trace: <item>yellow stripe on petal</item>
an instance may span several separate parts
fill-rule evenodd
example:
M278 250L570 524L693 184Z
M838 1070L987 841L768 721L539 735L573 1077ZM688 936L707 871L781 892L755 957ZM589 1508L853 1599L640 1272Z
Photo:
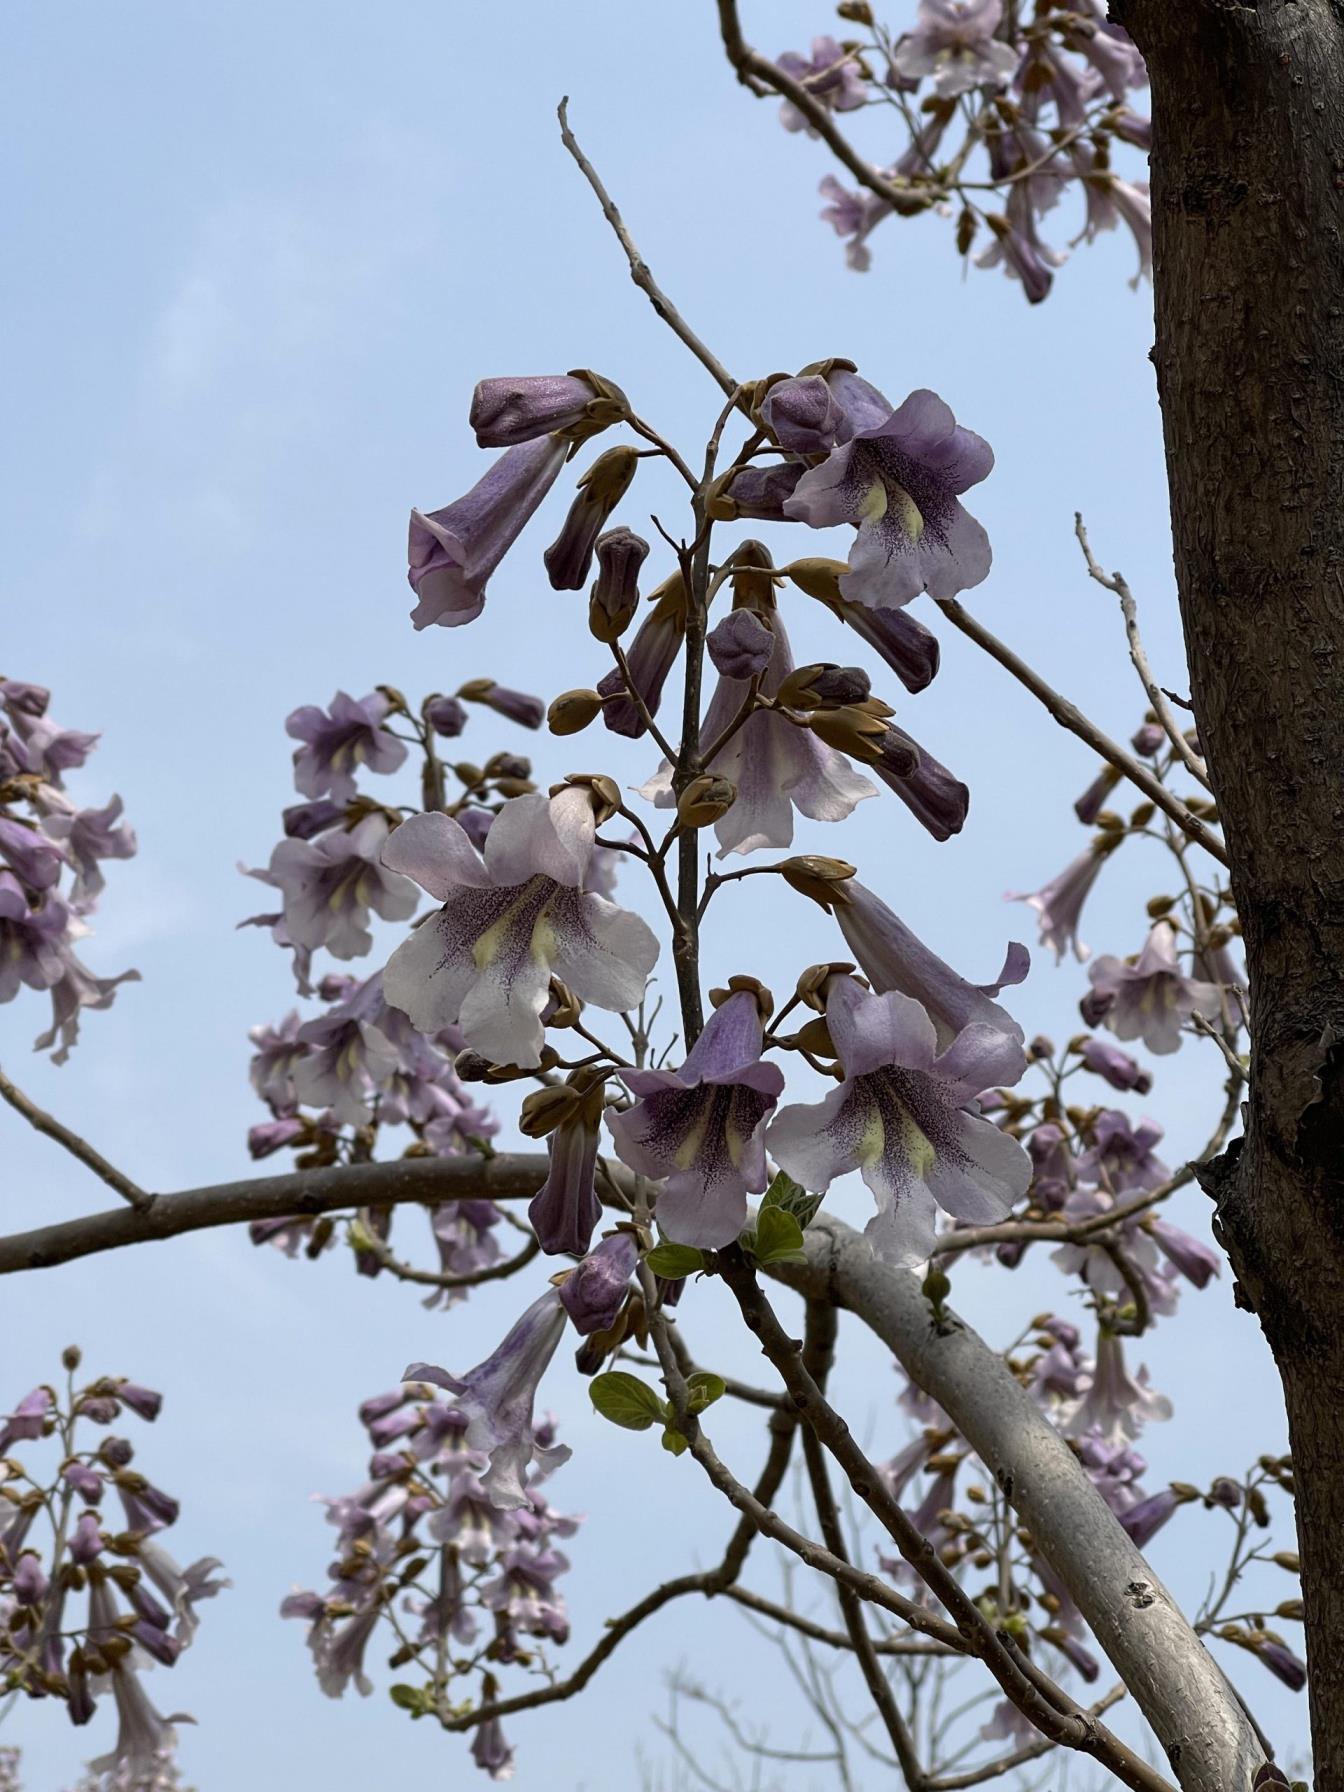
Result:
M919 1180L924 1180L936 1161L935 1149L909 1110L901 1106L901 1147L903 1155L914 1171Z
M878 478L870 484L859 506L859 518L861 523L877 523L883 518L888 507L888 490L882 479Z
M887 501L881 514L889 507L893 507L901 525L913 545L918 543L924 531L925 525L922 514L909 493L895 481L887 481Z
M710 1109L708 1104L701 1104L696 1124L690 1128L675 1151L673 1160L678 1170L689 1170L694 1166L700 1154L710 1118Z
M870 1102L867 1107L863 1128L857 1144L857 1158L860 1166L867 1167L882 1157L885 1146L885 1129L881 1112L876 1102Z

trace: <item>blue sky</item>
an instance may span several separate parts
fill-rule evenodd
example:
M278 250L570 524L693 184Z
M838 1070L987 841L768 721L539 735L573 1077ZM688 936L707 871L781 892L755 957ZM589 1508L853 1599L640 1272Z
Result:
M1146 291L1131 293L1132 245L1119 237L1078 253L1036 310L995 271L962 276L946 222L927 219L877 233L872 274L852 276L814 208L826 154L751 102L720 60L708 4L443 6L144 4L16 2L0 20L8 258L4 282L3 671L53 685L58 719L104 736L77 788L90 802L122 793L142 854L113 872L87 957L97 970L141 969L60 1072L26 1054L42 1020L35 997L0 1010L0 1062L150 1188L191 1187L245 1173L247 1027L292 1005L284 957L236 921L258 905L235 862L265 863L289 789L288 710L387 681L415 695L484 674L549 694L595 676L580 606L543 581L544 518L494 581L485 617L469 631L413 633L404 570L406 511L446 504L479 475L465 408L481 375L594 366L617 380L668 436L703 442L718 393L629 285L621 256L558 142L553 107L568 91L573 122L669 292L740 378L844 354L893 396L929 384L997 448L998 466L971 506L990 530L997 563L974 609L1113 733L1128 734L1142 713L1113 600L1084 579L1071 531L1081 508L1099 558L1127 572L1163 682L1182 683ZM517 1288L490 1289L445 1319L399 1289L356 1281L343 1260L293 1265L234 1236L203 1235L4 1284L4 1400L48 1375L63 1343L78 1338L91 1366L163 1385L168 1404L142 1452L146 1468L183 1498L179 1550L224 1556L235 1582L161 1697L198 1715L182 1754L202 1792L318 1783L340 1792L406 1774L468 1774L463 1746L373 1700L327 1703L312 1680L300 1629L273 1616L283 1592L322 1573L327 1533L308 1495L353 1487L363 1466L353 1407L417 1356L463 1365L483 1356L520 1302ZM1038 887L1083 844L1069 805L1093 774L1090 756L974 649L941 626L943 673L900 719L972 785L971 821L958 841L935 847L891 799L864 804L843 832L805 828L803 849L844 851L930 941L972 976L988 976L1029 918L1001 893ZM653 1580L710 1556L728 1520L690 1467L595 1426L582 1386L560 1368L546 1394L575 1450L554 1499L591 1517L573 1548L574 1655ZM516 1726L520 1786L625 1787L637 1749L659 1759L660 1673L683 1657L725 1694L767 1698L778 1667L728 1615L680 1607L607 1669L588 1699ZM1179 1420L1145 1438L1155 1481L1233 1471L1283 1439L1275 1376L1253 1321L1232 1309L1226 1280L1143 1343ZM756 879L725 892L705 949L711 977L748 970L785 989L803 963L835 953L822 917ZM0 1198L15 1227L104 1206L103 1192L51 1147L0 1114ZM1103 950L1137 949L1144 898L1168 884L1161 861L1132 846L1107 870L1084 935ZM55 1712L25 1706L0 1731L26 1750L30 1792L54 1792L108 1733L73 1734ZM1183 1050L1145 1106L1168 1127L1172 1157L1199 1146L1218 1087L1218 1066ZM1059 1296L1055 1272L1036 1264L1017 1277L964 1275L955 1298L993 1338ZM543 777L594 764L638 783L650 756L587 735L570 750L477 720L465 744L533 748ZM1070 1033L1083 974L1041 959L1013 1006L1029 1030ZM855 1420L900 1443L890 1368L856 1333L845 1393ZM746 9L747 28L773 53L827 28L825 6L778 0ZM1210 1559L1197 1521L1153 1550L1183 1598L1199 1599ZM1240 1676L1285 1745L1304 1734L1305 1710L1251 1664ZM708 1291L694 1331L697 1352L751 1365ZM801 658L835 657L834 631L814 605L789 617ZM647 464L625 518L675 514L676 490ZM728 1418L716 1431L749 1476L758 1444ZM1187 1193L1175 1217L1206 1233L1203 1198ZM765 1550L753 1581L778 1590Z

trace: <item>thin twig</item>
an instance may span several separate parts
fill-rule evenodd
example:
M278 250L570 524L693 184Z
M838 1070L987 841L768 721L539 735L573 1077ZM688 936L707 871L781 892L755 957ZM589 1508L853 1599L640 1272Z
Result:
M539 1253L540 1245L534 1236L514 1257L500 1260L478 1271L459 1273L421 1269L396 1257L386 1242L366 1229L358 1247L361 1254L371 1257L379 1266L401 1281L442 1290L470 1287L495 1280L505 1279L528 1265Z
M136 1210L144 1211L155 1201L155 1195L141 1188L82 1138L51 1115L38 1107L0 1069L0 1096L38 1132L55 1141L115 1191Z

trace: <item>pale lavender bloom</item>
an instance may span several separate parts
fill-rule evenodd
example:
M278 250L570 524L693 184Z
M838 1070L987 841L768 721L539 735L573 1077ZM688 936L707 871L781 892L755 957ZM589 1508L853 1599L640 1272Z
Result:
M537 1387L566 1329L566 1312L555 1289L548 1289L518 1320L493 1355L461 1379L429 1364L413 1364L405 1371L405 1381L425 1380L457 1396L457 1410L468 1417L465 1435L468 1448L488 1454L489 1466L481 1481L493 1505L510 1511L528 1504L525 1480L530 1467L537 1481L560 1466L572 1454L566 1445L539 1445L533 1432L533 1410Z
M1122 27L1108 23L1104 18L1095 22L1077 23L1067 32L1066 42L1090 63L1116 102L1123 102L1129 90L1147 85L1147 73L1142 55Z
M895 73L913 82L932 75L935 93L949 99L981 86L1002 87L1017 71L1018 51L1010 44L996 41L994 34L1002 17L1002 0L920 0L915 30L903 38L891 59Z
M376 1023L384 1008L380 975L375 975L330 1011L301 1025L295 1038L307 1048L307 1054L293 1062L292 1077L297 1098L306 1105L330 1109L335 1118L344 1124L361 1125L370 1120L375 1093L388 1083L400 1063L397 1050Z
M874 649L897 675L908 692L917 693L929 685L939 669L940 649L937 636L902 609L876 609L841 599L840 618Z
M763 1192L768 1179L763 1128L785 1085L779 1067L761 1062L763 1031L757 1000L752 992L735 992L712 1015L680 1070L624 1070L619 1074L637 1101L625 1111L608 1110L607 1119L620 1158L641 1174L667 1179L658 1194L656 1213L662 1232L678 1243L716 1248L733 1242L747 1220L747 1194Z
M22 771L36 775L52 786L61 787L61 772L82 766L100 739L100 734L62 729L44 714L31 714L19 705L6 705L13 725L8 737L8 749Z
M329 1698L341 1698L352 1681L360 1694L366 1698L373 1693L373 1685L364 1669L364 1660L369 1641L381 1614L381 1607L372 1601L364 1610L355 1612L334 1627L327 1616L319 1620L309 1638L320 1688Z
M59 1043L52 1055L52 1062L59 1065L65 1062L78 1038L80 1017L84 1009L104 1010L112 1005L116 990L123 982L140 980L140 973L132 969L109 978L100 978L91 973L68 946L62 946L60 978L51 986L52 1026L34 1040L34 1049L44 1051ZM78 937L84 930L81 924L71 919L69 937ZM0 945L3 941L3 921L0 919Z
M1150 1215L1145 1226L1159 1248L1177 1270L1199 1289L1206 1287L1210 1279L1221 1274L1221 1261L1217 1253L1204 1243L1162 1218Z
M1031 1160L1019 1144L980 1115L975 1098L981 1090L1021 1074L1021 1039L981 1024L965 1027L940 1055L934 1024L919 1003L897 993L869 995L851 978L835 977L828 990L827 1023L845 1073L844 1083L821 1103L784 1109L770 1127L768 1144L780 1167L810 1190L825 1190L837 1176L858 1169L877 1200L878 1212L865 1228L879 1256L908 1265L930 1256L938 1208L973 1225L1001 1220L1030 1185Z
M1168 1487L1134 1505L1129 1511L1121 1515L1121 1524L1138 1549L1144 1549L1179 1507L1186 1502L1174 1489Z
M1040 303L1048 296L1053 280L1053 270L1067 260L1067 255L1050 247L1040 239L1026 183L1019 181L1010 188L1003 218L991 213L990 222L993 240L975 259L975 266L982 268L1001 266L1008 276L1019 280L1030 303Z
M538 1064L544 1035L541 1016L550 995L550 977L555 974L582 1000L616 1013L637 1007L658 954L658 941L643 920L582 888L594 846L593 810L586 790L568 787L552 800L535 793L505 802L490 828L482 858L456 822L437 812L413 817L387 843L385 864L404 871L444 905L395 950L383 977L388 1004L403 1009L422 1032L431 1033L457 1021L467 1044L496 1063Z
M51 695L49 689L29 682L0 678L0 705L12 716L40 717L45 714Z
M1080 963L1089 956L1090 949L1077 936L1084 905L1109 854L1107 850L1098 851L1095 841L1041 890L1031 894L1009 892L1005 899L1025 902L1039 915L1041 943L1054 951L1059 962L1070 948Z
M110 1669L111 1688L118 1715L118 1734L114 1750L89 1764L94 1773L109 1773L124 1769L133 1774L153 1772L160 1764L164 1754L175 1746L176 1736L172 1727L176 1722L194 1722L185 1712L163 1717L151 1703L136 1672L128 1664L134 1657L128 1657Z
M1131 1125L1129 1117L1120 1110L1104 1110L1092 1125L1093 1145L1077 1161L1076 1176L1083 1183L1103 1186L1116 1196L1153 1190L1170 1179L1170 1170L1153 1152L1163 1136L1163 1128L1147 1118Z
M553 432L569 430L582 421L588 406L598 395L591 383L579 375L556 375L494 377L481 380L474 390L468 419L480 448L513 447Z
M411 511L408 578L419 599L411 618L418 629L435 623L450 627L473 621L483 610L488 579L549 491L566 460L569 444L559 435L546 435L506 450L468 494L445 508L429 513Z
M249 1029L248 1036L257 1049L250 1062L249 1079L255 1092L277 1115L288 1113L298 1101L292 1080L295 1066L308 1052L308 1045L298 1037L302 1019L294 1009L275 1027L261 1025Z
M72 1560L80 1566L85 1566L99 1555L104 1547L99 1519L96 1513L85 1511L79 1518L70 1537L69 1549Z
M738 681L746 681L764 672L769 665L775 649L775 637L768 623L752 609L734 609L719 621L706 637L706 648L710 659L719 675Z
M1146 1497L1138 1484L1148 1467L1146 1460L1125 1439L1117 1442L1106 1441L1099 1432L1093 1431L1075 1440L1074 1448L1086 1474L1109 1508L1120 1517L1137 1507Z
M1179 1048L1182 1028L1196 1013L1211 1020L1221 1013L1222 998L1218 987L1183 975L1176 956L1177 933L1169 922L1159 920L1152 928L1143 950L1131 965L1109 954L1098 959L1090 968L1089 977L1098 1007L1104 1002L1103 1024L1121 1040L1141 1038L1149 1050L1161 1056Z
M705 768L728 779L737 791L735 802L714 825L722 857L731 852L746 853L768 846L786 848L793 842L793 810L816 821L843 821L860 801L877 793L871 782L854 770L845 757L810 732L773 710L757 710ZM739 678L720 676L701 725L701 740L707 747L730 726L749 694L750 685ZM774 636L773 652L760 686L763 695L774 697L795 666L782 619L775 613L767 619ZM675 806L671 768L666 760L639 793L660 808Z
M177 1620L177 1637L185 1645L191 1641L200 1624L194 1606L231 1586L231 1581L217 1577L215 1571L223 1565L215 1557L202 1558L182 1569L165 1549L154 1539L145 1536L139 1543L136 1559L143 1572L167 1601L171 1613Z
M939 1050L945 1050L968 1024L983 1024L1017 1041L1020 1061L1013 1074L1001 1071L999 1080L1014 1084L1026 1066L1023 1030L994 999L1005 988L1023 982L1031 965L1029 955L1022 945L1010 942L999 978L984 985L973 985L961 977L917 938L881 900L854 878L843 884L846 900L836 903L835 916L846 943L877 993L895 991L920 1003L935 1026Z
M58 882L67 859L66 850L43 833L15 819L0 815L0 860L6 861L19 882L35 894L53 888Z
M631 681L649 715L657 716L666 679L675 665L685 637L686 613L683 588L679 583L667 591L647 613L625 654ZM605 728L632 739L641 737L647 730L642 714L630 695L622 670L616 666L598 682L596 689L606 700L601 714Z
M506 1620L511 1631L550 1638L561 1644L569 1638L569 1624L564 1598L554 1587L554 1580L571 1566L566 1555L544 1543L539 1546L521 1541L504 1552L498 1575L481 1585L480 1595L483 1606Z
M351 829L326 833L314 841L286 840L274 847L268 870L247 873L282 890L285 926L291 943L310 952L325 946L336 958L351 959L369 951L373 941L368 925L371 909L390 922L409 919L419 900L412 883L390 870L382 855L389 838L389 824L383 813L369 813Z
M1146 152L1152 149L1152 123L1150 119L1137 114L1127 107L1121 107L1112 114L1110 127L1119 139Z
M638 1247L633 1235L621 1230L602 1240L598 1245L559 1286L560 1299L576 1329L583 1336L609 1329L615 1322L638 1259Z
M882 426L893 415L893 407L881 392L849 368L839 366L826 373L804 374L774 382L761 405L762 421L781 446L792 454L829 454L837 446L851 440L857 432Z
M823 35L813 39L810 58L795 52L784 52L777 59L777 65L784 73L803 86L827 110L845 112L862 107L866 102L865 77L856 60L833 37ZM780 122L791 132L804 130L815 137L815 129L791 101L785 100L780 109Z
M124 805L116 795L101 809L77 809L66 797L49 786L42 786L35 799L43 814L42 831L60 845L76 873L68 898L76 912L88 912L105 886L100 860L132 858L137 850L136 836L128 824L117 825Z
M600 1113L588 1114L588 1102L579 1102L573 1117L559 1123L548 1139L549 1170L546 1182L528 1206L528 1215L542 1249L548 1255L586 1253L602 1213L602 1202L595 1189L595 1169L600 1136Z
M492 1781L503 1782L513 1778L515 1770L515 1751L508 1742L498 1719L490 1719L476 1727L470 1753L475 1765L487 1774Z
M1067 1436L1082 1437L1095 1429L1105 1442L1136 1439L1145 1422L1167 1420L1172 1416L1171 1401L1149 1389L1147 1370L1141 1367L1135 1378L1127 1371L1121 1339L1103 1326L1099 1334L1093 1382L1078 1410L1064 1427Z
M1102 230L1112 229L1122 220L1134 237L1139 256L1139 267L1129 284L1136 290L1142 280L1152 276L1152 235L1151 202L1147 184L1127 182L1108 170L1083 175L1083 185L1087 200L1087 235L1090 241Z
M13 1411L0 1422L0 1455L4 1455L15 1442L36 1440L44 1436L48 1429L48 1416L55 1404L53 1390L44 1384L34 1389L21 1400Z
M467 724L467 712L460 700L454 696L439 695L430 700L425 706L423 713L425 720L435 733L444 738L455 738L461 735Z
M969 808L968 787L899 727L889 723L886 737L898 747L918 756L913 771L889 771L885 757L873 765L872 770L900 799L926 830L938 841L945 841L961 831Z
M931 391L920 389L883 420L857 429L852 439L834 448L824 463L805 472L785 513L816 528L850 522L858 531L840 589L846 598L878 608L903 605L923 590L945 599L984 580L990 570L990 546L984 530L958 503L959 495L988 476L993 464L993 452L983 439L957 424L949 407Z
M286 718L286 733L303 743L293 754L296 787L302 795L315 799L327 794L334 802L347 803L357 795L354 773L361 765L376 773L391 774L407 760L407 746L382 726L391 708L389 699L377 690L359 701L338 690L328 711L314 705L299 707Z
M16 997L21 983L36 989L49 989L61 980L66 962L61 948L73 922L67 905L55 894L45 894L37 906L30 906L26 892L12 872L0 870L0 1004Z
M438 1204L431 1212L431 1230L439 1257L439 1267L443 1273L456 1276L473 1275L498 1261L503 1253L495 1234L499 1213L493 1202L485 1200L464 1200ZM466 1288L447 1287L435 1290L423 1303L426 1308L447 1308L466 1298ZM425 1141L433 1143L429 1136L428 1128ZM493 1122L490 1131L498 1126Z
M1141 1095L1147 1094L1152 1088L1152 1076L1127 1053L1099 1038L1090 1037L1081 1052L1081 1062L1087 1070L1102 1077L1111 1087L1123 1091L1132 1091Z

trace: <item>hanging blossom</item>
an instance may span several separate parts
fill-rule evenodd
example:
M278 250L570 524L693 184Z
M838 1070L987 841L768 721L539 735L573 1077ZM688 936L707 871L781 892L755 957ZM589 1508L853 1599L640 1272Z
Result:
M179 1518L179 1503L135 1468L133 1444L107 1430L126 1410L152 1422L163 1404L158 1392L120 1377L104 1377L74 1389L67 1406L49 1385L33 1390L0 1425L0 1452L10 1460L0 1518L0 1676L32 1699L61 1699L77 1726L91 1721L100 1698L111 1696L118 1718L115 1746L90 1766L109 1788L153 1786L174 1746L173 1724L190 1718L160 1715L141 1681L142 1671L152 1664L172 1668L198 1630L197 1605L226 1587L213 1557L180 1568L159 1539ZM53 1480L46 1481L15 1447L54 1436L62 1446ZM63 1356L63 1367L73 1376L81 1355L72 1347ZM90 1426L104 1433L96 1442L80 1441Z
M920 1003L899 994L870 995L854 979L837 976L828 985L826 1021L845 1076L841 1086L821 1103L784 1108L769 1128L768 1146L782 1168L809 1190L822 1191L838 1176L857 1169L877 1200L878 1212L866 1230L880 1256L906 1265L926 1259L932 1250L938 1209L972 1225L1003 1219L1029 1186L1032 1161L1018 1143L980 1115L975 1097L985 1088L1020 1075L1021 1048L1016 1038L981 1024L966 1026L940 1054L935 1027Z
M328 711L311 705L298 708L286 719L286 733L303 743L294 753L295 785L301 794L315 799L325 795L338 804L350 802L357 793L353 772L362 766L375 773L390 774L399 769L407 758L407 746L382 726L394 705L383 691L376 691L359 701L338 690Z
M385 998L428 1034L456 1022L467 1045L497 1063L529 1067L539 1063L544 1034L542 1018L554 974L581 1000L615 1012L637 1008L658 953L658 942L643 920L584 888L594 851L594 813L587 790L571 786L550 799L537 794L510 799L498 812L480 854L457 822L437 812L413 817L397 830L384 849L384 865L405 873L442 904L394 953L384 975Z
M1222 1014L1222 996L1219 986L1183 975L1176 954L1177 935L1173 926L1163 919L1153 926L1142 951L1131 964L1110 955L1099 958L1088 970L1092 987L1091 1010L1121 1040L1139 1039L1155 1054L1168 1054L1178 1049L1183 1028L1196 1014L1210 1021Z
M36 1050L52 1050L53 1062L64 1063L77 1040L83 1011L108 1009L120 984L139 979L133 969L105 979L90 971L73 948L91 933L88 921L105 886L102 862L131 857L136 851L135 833L119 819L123 808L117 796L101 808L80 808L64 788L64 774L83 766L100 737L59 727L48 715L50 692L34 684L0 678L0 1005L14 999L24 987L49 996L52 1024L34 1040Z
M665 1180L657 1196L656 1214L660 1228L672 1241L718 1248L733 1241L747 1221L747 1195L762 1193L768 1180L763 1129L785 1086L779 1067L761 1061L763 1042L762 1015L754 990L730 993L710 1018L680 1070L623 1070L620 1077L636 1100L632 1107L608 1109L607 1120L619 1157L638 1173Z

